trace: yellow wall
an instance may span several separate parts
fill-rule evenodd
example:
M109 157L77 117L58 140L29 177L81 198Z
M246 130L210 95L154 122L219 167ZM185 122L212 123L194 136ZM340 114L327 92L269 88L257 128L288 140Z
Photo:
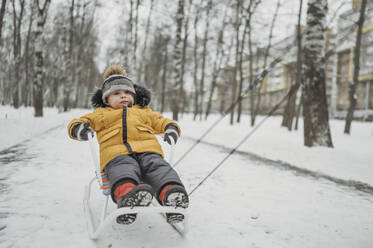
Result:
M362 33L365 33L370 31L373 30L373 23L370 23L366 24L363 26ZM357 34L357 28L356 28L353 33L354 36L358 35Z
M373 74L362 74L364 75L359 75L359 81L373 80Z
M352 2L352 6L354 7L358 7L356 6L362 3L362 0L353 0Z
M354 48L351 48L350 51L349 69L348 75L349 81L351 81L352 83L353 77L353 66L354 52ZM360 74L358 80L361 81L372 80L373 78L373 74Z

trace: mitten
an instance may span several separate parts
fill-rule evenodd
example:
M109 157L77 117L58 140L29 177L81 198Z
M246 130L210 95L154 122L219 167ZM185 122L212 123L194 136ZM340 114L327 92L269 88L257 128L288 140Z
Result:
M76 138L81 141L87 141L88 139L88 133L93 133L93 131L90 127L90 124L88 123L80 123L76 125L75 125L72 130L72 136Z
M178 130L179 129L175 126L171 124L170 124L166 126L165 134L164 135L164 142L165 140L168 144L173 145L171 144L176 144L179 137Z

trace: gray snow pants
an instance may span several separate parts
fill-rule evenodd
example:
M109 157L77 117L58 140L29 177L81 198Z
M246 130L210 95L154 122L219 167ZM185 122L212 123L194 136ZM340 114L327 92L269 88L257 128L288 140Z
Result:
M157 198L163 186L170 184L177 184L183 186L183 185L178 175L168 162L163 159L162 156L156 153L144 152L146 153L138 153L127 155L120 155L111 160L105 167L104 171L107 175L110 183L111 195L114 202L114 191L116 187L125 181L134 181L137 185L142 181L150 185L153 189Z

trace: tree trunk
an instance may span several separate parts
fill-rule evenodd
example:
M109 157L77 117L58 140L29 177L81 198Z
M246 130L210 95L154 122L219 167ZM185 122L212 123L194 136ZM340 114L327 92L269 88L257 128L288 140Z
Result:
M346 118L344 133L349 134L350 134L351 124L353 119L353 115L356 105L357 101L355 93L359 82L360 62L360 55L361 45L362 31L364 23L367 0L362 0L359 19L357 25L358 25L358 29L357 33L355 46L354 51L354 69L353 80L349 87L349 105L348 112Z
M303 95L302 93L300 99L296 112L296 117L295 130L298 130L299 117L302 109L303 101Z
M200 101L199 105L199 109L200 121L202 118L203 109L204 101L204 88L205 72L206 66L207 48L208 37L210 24L210 18L209 16L210 10L212 6L212 0L209 0L208 5L207 3L206 23L205 31L204 34L203 45L202 62L202 66L200 86L199 92L200 98L199 96Z
M184 24L184 35L183 40L182 57L181 76L181 84L179 90L179 95L182 100L181 107L181 113L183 114L185 110L186 100L186 98L184 90L184 78L185 74L186 56L186 52L188 44L189 30L189 22L192 4L192 0L190 0L189 3L189 5L187 17Z
M30 10L31 10L27 35L25 45L24 55L25 61L24 65L25 71L25 83L24 88L22 92L22 96L23 104L28 107L29 101L29 91L30 93L32 86L31 88L29 83L30 77L29 73L30 65L30 44L32 33L32 26L34 19L34 5L31 1L30 4Z
M50 6L50 0L45 0L44 4L41 9L39 5L39 0L35 0L38 15L37 20L37 25L35 33L35 61L36 59L34 74L34 108L35 114L34 112L35 117L43 117L43 78L44 74L43 71L44 67L43 54L43 33L49 6Z
M137 53L138 35L138 22L139 10L140 0L137 0L136 4L136 8L135 25L135 33L134 42L133 47L134 45L133 59L132 63L134 67L133 70L133 72L140 73L137 70Z
M0 12L0 48L2 45L2 32L3 22L5 14L7 0L2 0L2 2Z
M240 19L240 15L242 7L242 0L237 0L236 3L236 11L235 32L236 37L235 56L235 65L233 71L233 78L231 91L232 93L231 100L231 104L232 104L236 101L237 87L237 70L239 58L240 44L239 36L241 23ZM234 121L234 119L235 105L231 110L230 120L230 124L233 125Z
M173 119L177 121L178 119L179 110L180 104L180 97L177 93L177 90L182 82L182 77L181 73L182 69L181 67L182 63L182 38L181 40L182 27L184 16L184 0L179 0L178 3L177 15L176 20L177 27L176 32L175 44L173 53L174 73L174 83L171 92L172 96L171 97L171 107L173 115Z
M13 89L13 105L16 109L19 108L20 104L20 78L21 72L20 74L21 66L21 26L23 17L24 7L25 1L23 0L19 1L20 6L19 16L17 16L17 13L15 4L15 0L12 0L13 12L13 45L14 71L13 69L14 75L14 81L12 85Z
M218 37L216 53L216 58L214 64L212 78L212 80L209 95L206 111L205 115L205 119L207 119L208 115L210 114L212 102L213 95L215 90L218 76L220 72L224 54L223 55L224 33L226 22L227 9L226 7L225 13L223 19L222 25L219 32Z
M129 61L128 59L132 57L133 57L133 50L132 52L133 43L133 3L134 5L133 0L130 0L130 10L128 22L126 29L128 28L125 33L126 37L125 40L125 44L123 44L125 51L126 51L124 55L124 61L125 65L129 68L130 71L133 71L133 67L129 65L133 65L133 61Z
M154 0L151 0L151 4L146 26L145 37L142 51L142 58L140 59L140 63L138 72L138 82L142 82L145 74L145 70L143 69L144 65L143 64L146 58L147 52L147 48L148 38L149 34L150 24L152 13L154 6ZM148 83L147 81L146 83Z
M71 0L71 4L69 10L70 14L69 41L69 68L70 68L68 72L69 76L69 81L71 82L71 86L70 91L71 89L70 96L74 89L78 92L79 90L79 83L77 79L76 81L76 64L74 48L74 41L75 37L74 33L74 24L75 20L74 13L75 4L75 0ZM73 103L70 103L70 104L69 108L76 107L76 105L78 100L79 99L75 98Z
M164 52L163 66L162 79L162 84L161 101L161 107L160 112L163 113L165 109L165 103L166 85L168 66L168 45L169 39L167 38L165 42L164 49L165 49Z
M242 92L243 82L244 78L243 77L243 70L242 66L243 62L243 53L245 45L246 33L246 31L248 27L249 22L246 20L242 35L241 42L239 45L239 52L238 61L236 61L236 67L238 67L239 73L238 92L238 96L240 96ZM242 106L242 101L239 101L238 103L237 116L237 120L236 118L237 123L239 123L241 118ZM252 4L252 1L250 1L249 6ZM240 8L243 9L243 8L244 7Z
M63 73L66 78L64 81L64 95L63 108L64 112L68 111L71 106L71 95L72 89L74 85L73 80L73 68L72 63L73 57L72 59L73 53L73 42L74 36L73 38L74 20L73 12L74 10L74 0L72 0L71 5L69 10L70 12L70 24L69 31L67 31L67 26L65 23L64 30L64 35L63 39L64 47L64 53L63 51L64 57L64 64L65 64ZM67 36L68 38L68 43L67 40Z
M268 44L266 48L264 59L264 64L263 68L266 68L269 55L269 51L272 45L273 32L274 28L277 18L279 10L281 4L281 0L278 0L276 6L275 14L274 15L272 19L268 41ZM256 105L253 116L251 123L252 126L255 125L256 116L258 115L260 110L261 96L261 90L263 85L261 81L257 88L257 98Z
M300 0L300 3L298 15L297 37L297 52L296 73L296 82L299 86L301 84L302 72L302 46L301 41L302 43L301 21L301 16L302 10L303 0ZM284 110L282 126L287 127L290 132L292 130L293 120L296 113L296 98L297 90L295 93L289 96L287 103Z
M322 146L333 147L329 125L328 109L326 96L325 81L325 55L324 57L325 45L326 17L328 8L327 5L327 0L308 0L307 21L307 30L305 33L304 60L303 110L304 122L304 144L309 147L316 146Z
M0 17L0 47L1 47L3 42L2 41L2 36L1 36L3 28L4 19L6 6L6 0L2 0L1 2Z
M199 98L198 75L198 71L199 65L198 67L199 62L198 55L198 47L199 45L197 31L197 26L199 19L200 9L197 5L197 12L194 21L194 28L195 34L193 55L194 59L194 72L193 76L194 90L194 115L193 120L195 121L197 117L199 110Z
M252 41L252 29L250 24L248 35L249 56L249 87L251 88L250 95L250 117L252 122L255 119L254 118L253 114L254 116L255 100L255 86L253 80L253 70L254 72L253 64L253 60ZM254 125L251 123L252 127Z
M243 80L244 82L242 63L243 65L243 58L244 50L246 42L246 37L247 33L249 35L248 40L250 61L249 70L250 75L249 76L249 84L251 84L252 78L253 69L252 56L252 48L251 33L252 27L251 23L253 12L254 14L256 7L260 4L261 0L250 0L249 3L248 7L246 9L246 13L244 30L243 31L241 45L241 49L239 59L239 73L240 77L239 88L239 96L241 95L243 86ZM238 105L237 118L237 122L240 122L241 115L242 109L242 101L239 101ZM249 30L249 32L246 31Z

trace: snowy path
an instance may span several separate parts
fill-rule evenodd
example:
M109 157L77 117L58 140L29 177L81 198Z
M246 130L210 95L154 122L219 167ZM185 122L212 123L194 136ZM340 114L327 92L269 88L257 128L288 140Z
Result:
M238 154L231 156L219 170L191 195L190 220L190 232L186 240L182 238L159 216L140 216L137 222L130 226L113 226L97 243L88 239L82 207L83 186L90 180L93 174L88 144L67 139L64 127L27 141L24 145L13 148L13 154L18 152L22 159L15 161L5 154L0 154L0 191L0 247L176 247L352 247L373 247L373 199L371 195L359 192L325 180L317 180L307 177L299 176L293 172L263 165L263 161L251 160ZM199 148L194 150L177 168L186 186L190 191L226 154L224 150L201 144ZM176 158L189 148L192 142L183 138L177 147ZM98 209L102 196L98 191L95 200Z
M354 180L349 180L338 178L334 176L325 174L319 171L314 171L294 165L281 161L277 161L262 157L250 152L238 150L235 150L235 153L244 156L250 160L256 160L266 165L275 167L278 169L290 170L300 176L304 176L309 177L316 179L327 180L343 186L349 187L352 189L356 190L373 195L373 186L363 182ZM232 148L221 145L203 141L200 141L200 143L214 147L220 149L227 154L231 152ZM196 142L198 140L190 137L186 137L192 142Z

